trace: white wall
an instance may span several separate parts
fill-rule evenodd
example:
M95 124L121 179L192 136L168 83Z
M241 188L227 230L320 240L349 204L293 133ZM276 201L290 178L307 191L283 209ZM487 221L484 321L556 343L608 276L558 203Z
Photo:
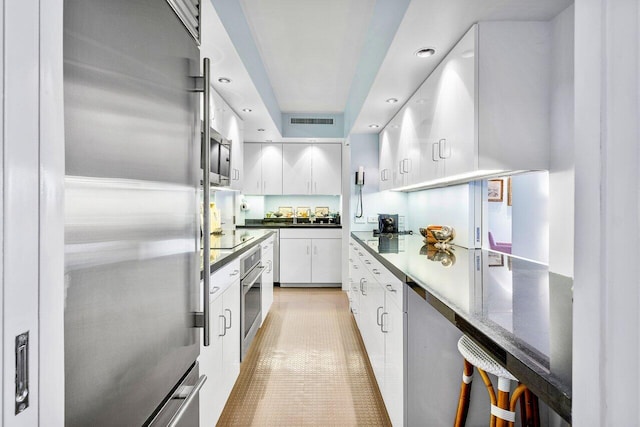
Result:
M549 188L548 172L534 172L512 176L512 254L546 264L549 260L549 215L548 210Z
M426 190L408 194L409 220L409 228L418 233L419 229L431 224L453 226L456 231L456 236L452 243L465 247L473 247L474 235L474 183Z
M363 231L377 229L377 215L381 213L404 215L408 220L407 199L407 194L389 191L379 192L378 145L378 134L355 134L349 136L350 152L350 171L348 179L350 184L350 230L355 231ZM364 223L356 222L355 214L357 210L359 188L355 184L355 174L359 166L363 166L365 173L365 184L362 188L363 212ZM369 216L376 216L376 223L365 222Z
M551 108L551 128L549 180L550 191L549 196L549 270L573 278L574 204L574 55L574 7L570 6L551 22L552 31Z

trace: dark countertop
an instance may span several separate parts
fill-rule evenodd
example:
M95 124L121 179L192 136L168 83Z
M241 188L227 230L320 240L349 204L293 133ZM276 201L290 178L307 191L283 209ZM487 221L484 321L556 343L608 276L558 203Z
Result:
M351 232L352 236L370 253L410 288L463 332L470 336L561 416L571 422L572 303L572 279L548 271L548 266L487 250L454 247L455 263L449 267L427 258L422 237L418 235L397 236L395 242L374 237L371 232Z
M319 228L323 229L328 228L342 228L342 224L333 224L311 223L296 223L296 224L289 222L256 222L254 223L247 223L243 226L236 226L237 229L249 229L256 228L254 229L283 228Z
M219 269L254 247L257 244L261 243L274 233L273 231L265 230L246 230L238 231L237 229L236 233L248 237L252 237L252 238L232 249L210 249L210 260L211 264L210 271L212 273ZM202 278L202 266L201 268L201 280Z

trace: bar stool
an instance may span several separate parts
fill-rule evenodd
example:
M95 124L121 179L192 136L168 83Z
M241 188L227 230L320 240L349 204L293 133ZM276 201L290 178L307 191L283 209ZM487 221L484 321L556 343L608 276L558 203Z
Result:
M460 394L454 427L464 427L467 417L474 366L478 371L488 391L491 403L491 412L490 427L513 426L515 421L515 410L518 400L523 397L520 401L522 426L539 427L539 415L537 397L523 384L519 384L509 399L510 381L517 381L517 379L467 336L463 335L458 342L458 349L464 358L464 366ZM497 397L492 383L487 374L488 373L498 376L498 393Z

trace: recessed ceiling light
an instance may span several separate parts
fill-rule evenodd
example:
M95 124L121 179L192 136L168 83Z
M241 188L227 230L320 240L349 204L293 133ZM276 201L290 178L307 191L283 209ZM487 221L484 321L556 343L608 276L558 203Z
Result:
M262 132L266 131L265 130L264 128L258 128L257 131Z
M252 112L252 110L248 108L244 108L242 111L247 113Z
M231 81L231 79L224 77L220 77L222 78L218 78L218 82L223 83L230 83Z
M398 102L398 99L396 98L390 98L385 101L390 104L394 104Z
M414 53L416 57L424 58L429 57L435 54L435 52L436 52L434 48L421 48Z
M379 125L377 124L371 124L370 123L369 128L379 128Z

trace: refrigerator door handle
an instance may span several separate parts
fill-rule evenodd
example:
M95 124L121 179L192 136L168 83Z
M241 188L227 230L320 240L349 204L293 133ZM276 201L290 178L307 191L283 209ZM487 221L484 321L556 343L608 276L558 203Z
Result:
M167 427L177 427L180 420L196 397L207 379L207 375L201 375L196 384L192 388L188 395L184 398L184 402L176 414L172 418L167 425ZM180 396L175 397L180 399Z
M210 183L210 147L209 147L211 135L210 131L211 113L210 98L211 100L210 87L210 58L203 58L203 65L202 90L203 94L203 135L201 149L201 162L203 177L203 222L202 226L203 234L202 238L203 260L203 311L195 313L194 326L203 328L203 346L210 346L210 244Z

